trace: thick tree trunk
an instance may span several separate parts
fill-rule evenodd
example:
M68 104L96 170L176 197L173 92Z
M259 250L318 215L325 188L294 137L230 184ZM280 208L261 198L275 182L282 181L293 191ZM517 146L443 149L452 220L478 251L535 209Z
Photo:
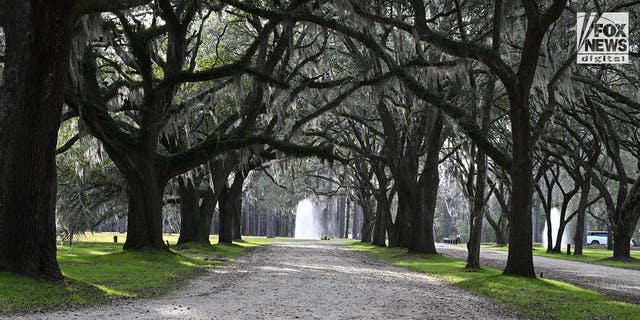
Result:
M224 186L221 191L219 198L219 202L218 206L219 210L219 239L218 243L223 243L230 244L233 240L233 222L235 210L241 209L242 199L242 189L245 178L240 173L236 172L233 183L230 187Z
M229 190L225 187L221 192L218 202L218 209L219 217L218 221L219 225L218 230L219 238L218 243L223 244L231 244L233 240L232 237L232 220L233 212L232 197Z
M411 217L409 252L415 252L436 254L434 231L434 220L439 182L439 174L438 170L440 149L442 144L441 137L444 123L441 113L436 109L429 109L426 121L426 127L427 155L425 160L423 169L412 192L408 192L410 203L408 205L412 208Z
M372 233L374 225L374 215L372 211L369 207L365 205L361 205L362 213L363 211L362 217L361 238L361 242L368 243L372 242Z
M586 211L582 210L583 211L578 211L577 216L577 223L574 238L574 250L573 255L583 255L583 251L585 239L584 235L585 233L585 221Z
M386 204L382 201L378 200L376 205L375 222L374 230L373 235L373 239L372 243L373 245L386 247L386 232L387 230L385 220L385 208Z
M163 241L162 226L162 209L163 205L162 198L166 181L160 181L152 160L143 157L135 161L136 169L130 169L122 170L125 174L127 182L128 208L128 216L127 237L123 248L126 250L151 249L165 249L166 246Z
M195 243L210 244L209 238L211 221L216 201L214 192L209 188L201 196L201 192L192 181L185 181L179 178L178 185L178 192L180 196L180 204L181 222L180 235L178 241L178 245L189 243Z
M533 267L532 246L531 201L532 190L531 185L532 181L531 176L531 164L523 158L521 170L515 163L512 172L513 186L511 206L510 230L509 237L509 250L507 264L503 273L506 275L517 275L529 277L535 277L535 273Z
M620 228L623 230L618 230L618 232L614 232L613 237L613 260L626 260L631 259L630 250L631 233L627 231L630 228Z
M0 11L4 11L5 19L2 23L6 39L6 58L0 97L0 270L7 270L30 276L51 279L62 279L56 258L56 229L55 225L56 175L55 155L57 135L61 118L65 77L67 70L71 32L69 14L73 1L0 1Z
M527 101L529 85L525 94L519 97L512 94L510 98L510 116L512 124L513 157L511 171L512 186L510 215L509 219L510 225L508 258L503 275L515 275L535 278L535 273L533 265L532 244L532 219L531 215L533 186L532 172L531 133Z
M614 212L615 213L611 218L611 228L613 232L613 259L622 260L626 260L631 259L630 252L630 243L632 235L640 219L640 180L636 180L628 194L623 204L619 210ZM610 231L608 235L612 235Z
M611 222L612 222L609 235L613 237L613 260L627 260L631 259L630 251L632 235L640 217L634 212L626 212L623 210L638 210L640 202L640 196L637 192L637 186L634 185L632 191L626 200L625 204L616 215L612 217ZM608 245L612 245L610 241Z
M412 222L411 231L411 240L408 246L409 252L437 254L437 251L435 247L435 241L433 228L434 216L439 180L437 174L437 168L436 166L435 175L430 175L432 180L431 179L428 186L424 187L424 189L419 191L421 195L416 201L416 205L410 207L417 212L416 213Z
M408 221L409 217L408 210L409 212L410 208L407 203L406 197L399 192L398 193L398 206L394 223L393 227L390 227L390 230L394 230L390 233L389 242L389 247L407 247L409 243L409 238L410 234Z

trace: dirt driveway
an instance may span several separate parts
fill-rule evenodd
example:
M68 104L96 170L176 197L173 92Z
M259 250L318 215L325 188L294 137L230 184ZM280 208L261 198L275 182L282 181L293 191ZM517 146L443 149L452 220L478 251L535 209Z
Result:
M229 266L215 270L192 282L189 286L158 299L150 300L136 300L82 309L29 315L30 319L259 319L514 319L512 315L501 307L456 288L442 283L427 275L411 271L370 258L366 254L346 249L343 242L318 241L281 243L256 249Z

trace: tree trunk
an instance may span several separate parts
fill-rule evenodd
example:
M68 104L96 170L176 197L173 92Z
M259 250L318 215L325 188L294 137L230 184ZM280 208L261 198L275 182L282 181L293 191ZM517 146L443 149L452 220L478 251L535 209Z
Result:
M626 227L628 228L623 228L617 232L614 232L613 237L613 260L627 260L631 259L630 250L631 232L623 232L630 228Z
M630 260L631 258L630 251L632 235L640 217L634 212L625 212L621 210L638 210L640 202L640 195L637 194L637 188L635 185L631 193L627 198L624 206L620 210L622 212L617 212L612 221L611 229L613 232L609 232L609 236L613 233L613 260Z
M545 209L546 232L546 236L547 240L546 247L547 245L546 252L550 253L553 252L553 242L554 244L553 237L553 231L551 217L550 210Z
M134 155L137 159L135 169L125 169L121 167L121 170L125 175L127 181L128 209L128 214L127 237L123 249L127 250L148 249L165 249L167 245L163 242L162 225L162 211L163 203L162 198L166 181L159 181L158 174L153 163L152 158L138 157Z
M577 219L576 232L574 236L574 255L582 255L585 241L585 224L586 212L588 204L588 197L591 185L590 178L585 179L587 180L582 181L581 188L581 192L578 205L577 212Z
M507 235L508 231L506 227L507 225L506 220L504 217L505 213L501 213L501 215L498 221L493 220L489 214L484 214L487 220L494 231L496 238L496 245L506 245L508 239Z
M613 240L612 227L610 222L608 225L607 223L607 250L612 250L614 249L613 244Z
M505 235L505 231L504 233L501 229L496 232L496 244L499 245L506 245L508 241L507 242L507 238Z
M360 205L363 212L362 219L361 238L361 242L368 243L372 242L373 221L374 214L370 211L373 211L369 207L365 205Z
M531 201L532 192L531 183L531 166L526 159L522 159L521 170L516 163L512 170L513 188L512 195L509 240L509 250L507 264L503 273L506 275L517 275L529 277L535 277L533 265L532 248Z
M219 243L231 244L233 240L233 221L235 212L238 208L238 204L241 208L242 189L245 178L240 173L236 172L233 183L230 187L224 186L221 191L219 199Z
M242 192L234 202L234 207L232 219L232 241L238 241L242 240L241 228L242 210L242 203L243 201Z
M409 252L414 252L436 254L435 242L433 224L437 196L437 192L439 181L437 173L437 165L435 171L435 175L432 175L428 186L424 187L424 189L419 191L422 196L416 200L417 205L412 206L412 210L416 210L418 217L414 218L411 233L411 241L408 246Z
M467 244L468 254L466 268L475 269L480 269L480 250L482 231L482 227L485 214L485 207L487 199L485 199L485 191L487 180L487 158L484 151L478 148L475 158L475 164L477 173L473 193L473 199L471 208L470 223L470 236ZM490 122L490 117L495 86L496 78L491 73L483 98L483 102L480 109L480 121L483 138L487 138Z
M467 261L465 268L474 269L480 269L480 251L482 227L484 218L485 203L485 191L487 171L486 161L486 157L483 151L478 150L476 157L477 174L476 179L473 202L470 219L470 233L467 245L468 252Z
M407 204L408 200L404 199L407 198L398 191L398 206L394 223L394 226L389 228L394 232L390 233L389 242L389 247L407 247L409 243L409 236L410 234L408 221L408 212L410 208Z
M511 199L507 202L504 195L502 190L497 190L493 193L495 195L501 210L500 217L497 222L496 235L496 239L497 244L506 245L508 241L509 227L509 223L508 218L510 215L509 211L511 205L510 203Z
M561 253L562 247L562 245L563 235L566 228L567 223L561 220L559 222L559 227L556 236L555 245L554 243L553 252L556 253Z
M4 11L5 18L2 22L6 39L6 57L0 98L0 269L35 277L50 279L62 279L56 258L56 237L55 214L56 192L56 172L55 153L57 136L61 118L65 77L67 70L71 33L69 13L73 1L1 1L0 11Z
M503 275L515 275L535 278L535 273L533 265L532 244L532 222L531 215L533 186L532 171L533 167L530 140L531 130L530 126L527 99L530 86L520 86L527 88L526 94L518 95L510 94L510 116L512 129L513 153L512 166L510 171L512 182L511 204L509 221L510 225L508 258Z
M181 222L180 235L178 241L178 245L191 242L193 243L210 244L209 238L211 221L216 201L214 192L210 189L207 189L202 196L202 202L200 191L193 182L179 178L178 183L178 190L180 197L180 204Z
M412 208L411 216L410 241L408 248L410 252L415 252L436 254L434 231L434 220L439 182L439 174L438 170L439 160L439 155L442 144L441 137L444 124L442 115L439 110L433 108L428 110L426 121L426 132L427 154L422 171L417 181L416 188L409 192L411 204L408 205Z
M361 238L361 231L362 225L361 218L362 214L361 209L358 204L355 202L353 204L353 221L352 226L353 224L352 230L353 228L352 235L352 239L356 239L360 240Z
M486 219L489 224L489 226L493 229L496 239L496 244L501 244L501 242L504 243L504 240L502 236L501 231L497 222L492 218L490 214L486 213L485 216Z
M218 230L219 238L218 243L231 244L233 239L232 238L232 216L233 214L232 197L228 188L226 186L221 192L218 202L218 209L219 217L218 221L219 225Z
M375 222L374 230L373 235L373 245L386 247L386 232L387 230L385 220L385 212L384 212L386 204L382 201L378 200L376 205Z
M350 218L351 204L351 203L347 197L345 196L346 207L345 210L345 221L344 238L347 239L349 238Z

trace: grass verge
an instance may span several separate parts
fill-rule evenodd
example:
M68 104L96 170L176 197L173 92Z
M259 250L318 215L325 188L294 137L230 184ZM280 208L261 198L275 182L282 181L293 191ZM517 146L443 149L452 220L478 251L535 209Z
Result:
M122 298L151 297L163 294L204 273L206 269L222 264L244 254L247 249L273 242L275 239L248 237L243 241L231 245L191 246L179 249L174 246L178 236L169 235L164 238L172 244L172 252L148 252L140 251L128 252L122 251L122 243L113 243L113 233L92 234L71 246L58 246L58 259L65 281L54 283L36 280L5 272L0 272L0 313L34 312L64 307L91 304ZM119 241L123 241L126 235L118 233ZM214 238L212 243L216 243L218 238Z
M590 263L606 266L630 269L640 270L640 250L631 250L631 257L637 259L634 261L620 261L610 260L613 254L612 251L604 249L597 249L587 248L583 249L583 255L579 256L571 255L567 255L566 252L560 253L547 253L545 248L533 247L533 254L536 256L540 256L558 259ZM508 246L482 246L485 248L493 250L508 251Z
M640 306L608 300L604 295L597 292L580 288L563 282L546 279L531 279L519 277L502 276L500 270L487 268L478 271L470 272L464 269L464 261L438 255L408 254L405 249L397 248L385 248L364 244L356 243L348 246L353 249L365 252L376 258L382 259L397 265L433 275L447 283L459 287L490 300L501 304L512 310L522 317L530 319L640 319Z

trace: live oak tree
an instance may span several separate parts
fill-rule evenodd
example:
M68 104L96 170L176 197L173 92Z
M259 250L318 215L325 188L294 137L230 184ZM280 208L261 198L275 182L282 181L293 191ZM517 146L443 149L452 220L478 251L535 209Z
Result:
M638 189L638 177L634 178L627 158L632 157L634 162L638 163L640 156L638 148L638 119L629 111L637 108L638 104L626 96L625 90L614 91L602 84L606 79L606 74L602 74L600 79L575 78L596 90L584 93L584 98L581 107L588 116L585 127L590 128L601 144L606 155L606 165L585 166L588 170L592 183L600 192L605 202L613 233L613 258L621 260L630 259L630 242L632 234L640 218L640 212L637 207ZM604 181L612 177L618 187L614 194L611 189Z
M272 49L276 56L265 55L264 44L273 34L280 35L277 19L260 26L257 35L233 62L197 70L197 42L193 43L190 31L198 12L209 10L220 10L195 1L184 1L174 5L168 1L158 1L141 13L150 17L145 20L129 12L118 12L105 21L106 36L115 40L104 44L103 55L114 51L123 65L122 70L115 68L119 78L106 88L99 83L98 52L88 50L80 64L76 90L69 92L67 102L79 115L94 136L102 142L111 157L127 180L129 203L128 234L124 249L163 248L161 217L162 196L168 180L214 158L227 151L252 145L267 144L297 156L323 155L329 159L333 158L332 151L311 146L300 146L278 140L271 136L251 133L256 115L262 113L263 106L262 95L249 95L241 105L248 105L226 121L230 123L240 120L240 125L221 132L215 130L206 134L206 138L191 146L187 150L171 153L158 146L173 113L182 111L183 106L174 104L175 95L184 83L195 83L240 76L248 71L268 82L269 69L273 70L288 47L286 36L280 37ZM114 100L123 102L123 107L131 109L128 122L119 121L110 111L109 106ZM263 74L258 74L251 64L255 53L267 56L254 62ZM166 44L164 57L159 57L153 47ZM253 92L263 92L265 86L261 83L252 87ZM107 55L105 64L114 67ZM124 92L130 92L124 99L118 100ZM131 99L139 94L140 99Z
M64 94L64 84L68 70L72 38L80 20L85 14L134 7L147 2L143 0L103 1L62 0L58 1L0 1L0 21L6 41L2 85L0 92L0 179L0 269L7 270L31 276L52 279L62 278L56 259L55 234L56 170L55 163L56 140L61 119Z

